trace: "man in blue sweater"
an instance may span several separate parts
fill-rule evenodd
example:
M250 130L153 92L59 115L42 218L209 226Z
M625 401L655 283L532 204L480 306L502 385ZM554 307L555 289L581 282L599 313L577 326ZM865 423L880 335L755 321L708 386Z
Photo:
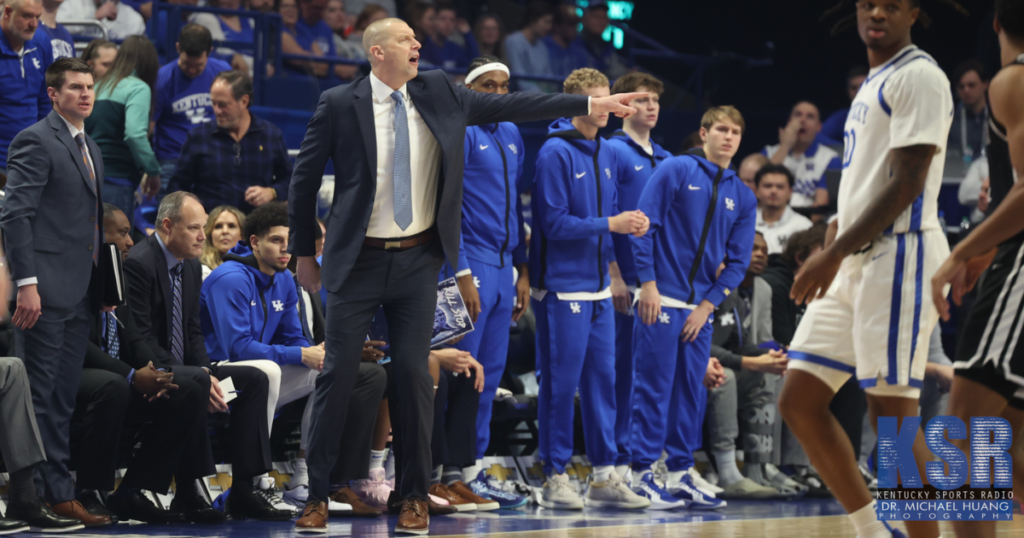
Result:
M633 100L631 104L639 113L623 120L623 129L616 131L607 144L617 152L617 198L619 210L635 210L641 193L657 166L672 155L650 139L650 134L657 122L660 110L659 98L664 89L663 83L652 75L638 72L626 75L616 80L611 92L631 91L649 92L649 96ZM626 480L631 461L630 438L634 366L632 345L633 321L632 301L639 284L628 234L612 236L617 264L628 293L612 296L615 307L615 332L616 358L615 387L617 415L615 425L615 436L617 447L616 471Z
M614 293L625 294L625 285L619 277L610 233L643 235L649 222L640 211L617 212L615 179L616 155L597 135L598 129L607 124L608 114L596 114L556 120L549 128L549 137L539 152L534 193L532 197L534 223L529 270L536 323L536 345L540 387L538 402L539 432L539 453L547 479L543 488L541 505L547 508L582 509L585 504L569 483L565 470L573 451L573 419L575 394L579 388L587 453L594 470L594 480L586 495L589 507L646 508L650 502L632 492L615 471L614 322L611 297ZM564 83L565 92L597 97L610 94L606 76L587 67L573 72Z
M700 133L704 147L667 160L655 171L641 194L637 208L650 218L650 234L632 240L636 268L641 287L633 337L636 372L633 401L632 468L641 474L637 487L651 498L654 506L674 507L663 488L654 481L651 468L665 448L669 473L666 488L674 497L694 509L718 509L726 504L697 490L688 471L693 464L693 451L699 447L707 396L703 382L710 356L712 329L709 319L716 307L742 282L750 261L755 230L756 198L729 166L741 140L745 124L739 112L731 106L712 107L702 118ZM724 259L725 269L716 277L717 268Z

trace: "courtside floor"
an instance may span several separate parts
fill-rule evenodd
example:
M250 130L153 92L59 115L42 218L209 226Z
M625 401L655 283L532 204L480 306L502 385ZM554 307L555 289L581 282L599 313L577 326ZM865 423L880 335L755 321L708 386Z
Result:
M559 511L534 508L431 517L431 536L499 536L517 538L585 538L644 537L658 538L691 537L736 538L757 537L776 538L829 536L855 538L855 534L840 506L833 500L801 500L789 501L732 501L725 509L715 512L679 511L651 511L629 512L609 510ZM232 521L220 526L199 526L193 525L161 526L121 524L113 528L96 531L88 530L66 535L81 538L107 536L140 537L158 536L173 537L237 537L272 538L299 536L325 536L295 533L292 522L273 523L249 521L239 522ZM331 518L329 536L391 537L397 515L373 519ZM1024 518L1017 509L1014 521L998 524L999 537L1024 536ZM943 536L953 536L952 529L946 524L942 525Z

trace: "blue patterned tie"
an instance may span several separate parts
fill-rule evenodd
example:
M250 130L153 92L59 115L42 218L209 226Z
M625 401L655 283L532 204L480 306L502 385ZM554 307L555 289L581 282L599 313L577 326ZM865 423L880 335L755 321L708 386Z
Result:
M105 336L106 342L106 352L114 359L119 360L119 346L120 344L117 331L116 320L113 314L108 312L103 314L106 318L106 332Z
M181 279L182 267L182 263L180 262L171 268L173 297L172 312L171 337L170 342L171 353L178 362L183 363L183 337L182 314L182 284Z
M411 178L409 133L407 115L403 102L403 94L399 91L395 91L390 95L396 102L394 127L395 133L395 147L393 176L394 204L394 221L404 232L412 222L413 218L411 195Z

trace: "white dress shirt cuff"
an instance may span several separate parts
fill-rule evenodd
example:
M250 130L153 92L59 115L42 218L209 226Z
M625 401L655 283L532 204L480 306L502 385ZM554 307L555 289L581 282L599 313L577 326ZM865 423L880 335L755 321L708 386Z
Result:
M592 114L591 113L591 105L592 97L590 96L588 96L588 115Z
M457 272L455 275L456 278L460 278L460 277L472 274L471 269L467 268Z
M37 277L29 277L31 278L21 279L16 281L16 286L21 287L27 285L37 285L38 283Z

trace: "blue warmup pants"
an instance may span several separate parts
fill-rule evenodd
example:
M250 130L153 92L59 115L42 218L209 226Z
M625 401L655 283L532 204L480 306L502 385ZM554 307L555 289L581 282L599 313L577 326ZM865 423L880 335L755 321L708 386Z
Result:
M666 465L669 471L683 471L694 465L693 452L701 447L702 429L707 399L707 391L703 384L710 356L712 326L710 322L702 328L694 342L682 342L681 333L685 322L691 311L686 309L662 307L662 315L652 326L643 324L639 315L635 317L633 334L635 370L632 423L632 467L637 470L647 469L660 458L663 448L668 454Z
M548 292L543 301L532 300L536 321L536 344L540 391L538 399L539 453L546 475L563 474L573 452L574 412L575 393L579 389L587 457L593 466L614 465L616 457L614 426L616 417L614 388L615 384L614 322L611 298L597 301L560 301L555 292Z
M634 316L615 312L615 345L616 349L615 368L615 392L616 406L615 437L617 452L616 465L627 465L631 463L631 438L632 406L634 375L633 342Z
M490 423L495 395L504 371L507 358L512 315L516 300L514 276L511 263L502 268L470 259L469 264L480 297L481 311L473 330L454 347L469 352L484 367L485 387L480 396L480 402L476 420L476 458L483 458L490 440Z

